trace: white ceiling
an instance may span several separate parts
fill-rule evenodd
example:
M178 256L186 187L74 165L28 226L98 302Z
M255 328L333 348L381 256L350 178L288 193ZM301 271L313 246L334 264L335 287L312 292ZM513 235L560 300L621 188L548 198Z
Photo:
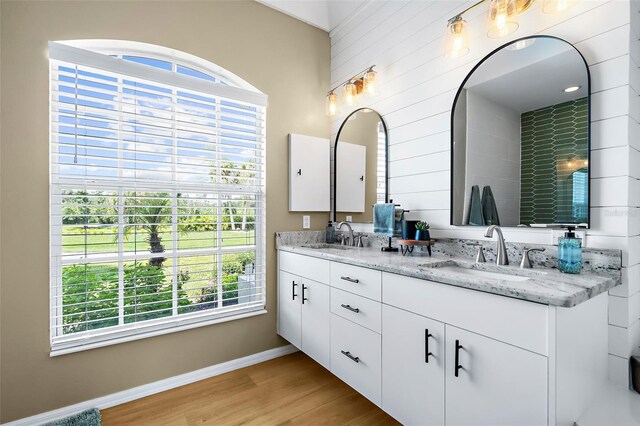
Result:
M342 25L350 20L355 13L368 5L373 0L256 0L267 6L314 26L329 32L335 31Z

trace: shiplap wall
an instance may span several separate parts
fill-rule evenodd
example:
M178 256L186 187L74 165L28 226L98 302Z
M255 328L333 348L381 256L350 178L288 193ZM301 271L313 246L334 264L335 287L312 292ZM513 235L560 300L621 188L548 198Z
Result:
M333 86L374 63L381 78L380 93L372 98L363 98L358 106L370 106L381 113L389 127L390 194L394 201L411 210L411 217L431 222L434 237L483 238L481 229L449 226L450 152L450 111L457 88L472 67L489 52L512 39L534 34L547 34L560 37L574 44L586 58L592 77L592 158L591 227L584 242L591 247L614 248L623 250L623 285L610 291L610 340L609 344L610 376L613 382L624 386L628 384L628 355L639 353L640 335L640 112L640 58L638 39L640 32L637 1L597 1L583 0L565 14L547 15L542 13L542 1L538 1L520 17L520 29L505 39L493 40L486 37L487 7L476 8L465 15L470 27L470 54L460 59L444 59L444 37L447 20L475 1L391 1L373 0L360 9L357 16L331 34L331 75ZM535 243L552 243L557 235L552 230L505 229L506 240ZM343 110L332 122L333 138L348 110Z

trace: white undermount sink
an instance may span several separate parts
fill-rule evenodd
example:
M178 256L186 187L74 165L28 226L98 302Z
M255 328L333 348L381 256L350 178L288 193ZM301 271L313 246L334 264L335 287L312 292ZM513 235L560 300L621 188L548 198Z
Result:
M517 281L525 281L530 279L530 277L510 274L509 273L495 272L476 269L465 268L458 266L445 266L436 268L439 271L445 271L474 277L494 279L519 282Z

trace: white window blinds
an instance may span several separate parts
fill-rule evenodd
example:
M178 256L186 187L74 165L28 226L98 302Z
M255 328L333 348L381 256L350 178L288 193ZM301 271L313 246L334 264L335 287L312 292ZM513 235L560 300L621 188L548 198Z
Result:
M63 353L204 324L233 316L245 316L265 309L264 243L264 160L266 95L181 73L179 64L171 63L172 71L59 44L50 43L51 166L51 321L52 353Z

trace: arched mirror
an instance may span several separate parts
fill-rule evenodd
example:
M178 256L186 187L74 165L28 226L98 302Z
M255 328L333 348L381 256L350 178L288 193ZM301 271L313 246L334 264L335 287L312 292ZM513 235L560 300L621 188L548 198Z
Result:
M347 215L352 217L352 222L359 223L370 223L373 219L373 204L386 202L388 198L387 149L387 130L384 121L379 113L369 108L361 108L351 113L341 125L337 135L334 153L333 220L338 221L346 220Z
M482 60L463 81L454 101L451 124L452 145L451 225L551 226L565 224L589 227L590 129L590 76L586 62L578 50L566 41L550 36L534 36L517 40L500 47Z

